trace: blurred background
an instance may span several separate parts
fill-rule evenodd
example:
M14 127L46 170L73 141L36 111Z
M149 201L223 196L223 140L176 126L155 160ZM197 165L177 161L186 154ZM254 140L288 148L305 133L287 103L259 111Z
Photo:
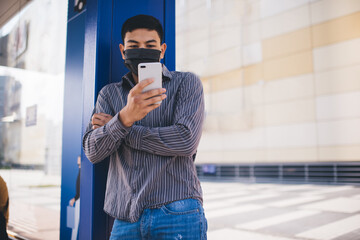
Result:
M176 27L177 69L195 72L202 78L206 95L206 122L197 160L198 165L213 163L216 167L205 165L199 171L210 175L212 170L217 176L268 178L288 180L342 182L360 182L360 176L345 171L354 166L359 171L360 148L360 57L358 53L360 49L360 1L341 1L333 0L311 1L306 0L284 1L277 0L251 1L232 0L222 1L186 1L178 0L176 5L177 17ZM347 164L355 161L356 165Z
M1 1L0 3L0 165L0 174L7 184L10 198L10 216L8 228L11 235L29 236L29 239L57 239L59 235L61 162L64 82L67 12L67 1L50 1L46 0L26 1Z
M265 193L278 188L282 194L275 195L281 199L297 191L301 185L304 191L317 192L322 187L328 189L325 193L336 193L307 201L336 197L339 192L354 196L348 206L356 206L351 211L331 216L335 219L349 217L359 212L360 152L360 0L176 0L176 70L195 72L201 79L205 90L206 118L203 133L196 160L198 174L204 185L204 194L210 201L223 189L229 193L246 189L243 194ZM11 201L10 208L9 232L14 236L32 239L58 239L60 223L60 197L66 40L68 16L68 1L42 0L0 0L0 175L6 181ZM230 224L220 217L228 216L209 212L214 220L209 219L209 238L215 239L218 233L211 235L211 231ZM279 236L272 239L284 239L300 233L295 239L304 239L309 236L300 234L305 229L289 233L285 231L272 233ZM360 223L344 233L355 239L360 239ZM77 157L81 151L79 142L79 152L73 156L74 169L77 169ZM75 176L69 175L74 181L74 188L67 190L75 195ZM295 188L284 190L284 184L293 184ZM331 237L315 239L336 239ZM208 205L209 210L216 205ZM264 235L257 238L265 240Z

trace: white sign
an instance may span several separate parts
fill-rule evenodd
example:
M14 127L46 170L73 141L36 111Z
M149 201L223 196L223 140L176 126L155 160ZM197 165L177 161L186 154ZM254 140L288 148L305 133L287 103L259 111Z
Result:
M26 120L25 125L26 127L33 126L37 124L37 105L35 105L33 106L27 107L26 110Z

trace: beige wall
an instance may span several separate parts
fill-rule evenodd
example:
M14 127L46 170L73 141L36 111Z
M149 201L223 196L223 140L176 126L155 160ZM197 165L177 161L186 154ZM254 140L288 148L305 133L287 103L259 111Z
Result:
M177 70L192 71L198 74L203 82L206 95L206 120L202 139L200 144L197 162L203 163L303 162L336 161L360 161L360 0L294 0L290 1L270 0L190 0L177 0Z

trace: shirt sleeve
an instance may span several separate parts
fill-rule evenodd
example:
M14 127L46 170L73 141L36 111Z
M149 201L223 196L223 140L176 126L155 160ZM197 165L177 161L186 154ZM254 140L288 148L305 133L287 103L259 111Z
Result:
M5 182L0 175L0 214L4 214L3 215L6 221L6 223L8 222L9 214L9 209L8 205L9 203L8 190Z
M83 146L84 152L88 159L93 163L97 163L103 160L117 150L123 142L124 139L129 132L130 128L124 126L119 119L119 113L114 113L111 108L106 94L106 86L100 92L98 96L97 101L93 113L106 113L112 115L113 117L107 124L94 130L92 128L91 119L86 131L83 137Z
M163 156L191 156L195 154L199 143L202 131L202 127L204 118L204 101L203 88L200 80L196 75L189 73L183 81L179 89L177 102L174 111L175 120L173 125L165 127L159 127L153 128L136 125L132 125L130 132L125 139L125 143L129 146L135 149Z

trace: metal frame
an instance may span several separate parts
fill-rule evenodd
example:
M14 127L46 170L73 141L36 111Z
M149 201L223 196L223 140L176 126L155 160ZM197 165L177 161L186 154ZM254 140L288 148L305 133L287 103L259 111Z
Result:
M72 8L74 5L74 1L70 0L68 6L67 40L66 56L65 75L63 119L62 151L61 196L60 231L60 239L70 239L71 235L71 229L66 227L66 209L70 199L75 196L75 186L78 169L77 164L77 156L81 154L82 114L83 103L82 92L83 67L84 59L84 43L85 19L86 11L79 13L75 13Z
M210 165L208 164L199 164L196 166L198 175L201 180L231 180L243 182L265 182L288 183L300 183L323 184L337 184L341 185L345 184L360 185L360 162L300 162L298 163L268 163L246 164L211 164L215 166L215 172L211 174L204 172L202 168L203 165Z

